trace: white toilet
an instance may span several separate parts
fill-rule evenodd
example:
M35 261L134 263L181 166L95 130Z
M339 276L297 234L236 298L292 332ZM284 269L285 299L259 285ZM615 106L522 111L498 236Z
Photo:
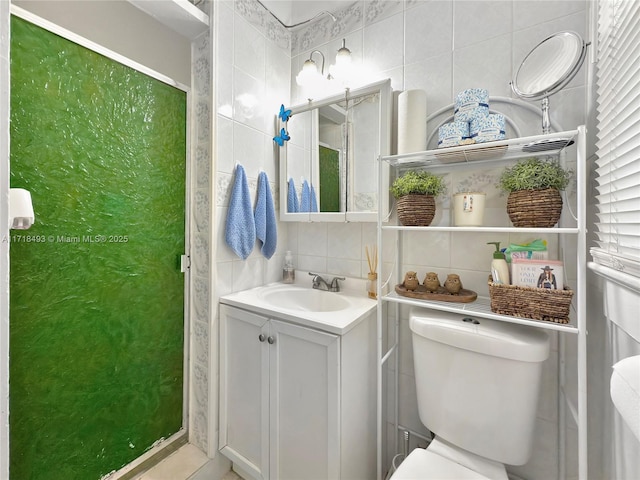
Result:
M426 480L507 479L505 464L522 465L528 461L532 447L542 364L549 354L549 337L542 329L414 307L410 313L418 407L421 421L436 436L427 449L416 449L405 459L391 478L395 480Z

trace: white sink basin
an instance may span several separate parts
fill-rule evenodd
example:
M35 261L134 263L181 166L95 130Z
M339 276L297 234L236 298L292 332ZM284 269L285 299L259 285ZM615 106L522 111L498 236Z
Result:
M349 309L350 303L343 297L338 295L334 292L330 292L318 290L296 287L283 288L263 291L259 296L266 302L275 307L312 312L332 312Z
M310 280L302 276L301 280L295 284L274 283L226 295L220 298L220 302L274 318L278 318L343 335L362 319L375 310L377 302L368 298L364 288L364 282L354 288L350 288L349 279L345 283L347 287L338 292L331 292L322 290L312 289Z

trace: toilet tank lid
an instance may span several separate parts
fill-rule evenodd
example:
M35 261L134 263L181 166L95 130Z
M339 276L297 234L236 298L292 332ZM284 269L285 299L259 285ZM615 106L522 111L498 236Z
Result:
M549 354L549 337L542 329L493 320L415 307L410 311L410 327L413 333L432 340L466 350L493 356L526 362L540 362L546 360Z

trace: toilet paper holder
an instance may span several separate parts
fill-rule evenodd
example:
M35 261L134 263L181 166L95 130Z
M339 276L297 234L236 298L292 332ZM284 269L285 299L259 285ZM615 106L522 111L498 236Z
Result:
M31 227L35 221L34 211L30 192L28 190L20 188L9 188L9 229L27 229Z

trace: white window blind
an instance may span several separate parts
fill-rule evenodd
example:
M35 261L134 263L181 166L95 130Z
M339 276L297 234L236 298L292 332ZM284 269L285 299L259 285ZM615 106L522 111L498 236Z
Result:
M597 117L597 207L598 220L596 224L597 246L591 249L594 262L640 277L640 0L599 0L598 5Z

